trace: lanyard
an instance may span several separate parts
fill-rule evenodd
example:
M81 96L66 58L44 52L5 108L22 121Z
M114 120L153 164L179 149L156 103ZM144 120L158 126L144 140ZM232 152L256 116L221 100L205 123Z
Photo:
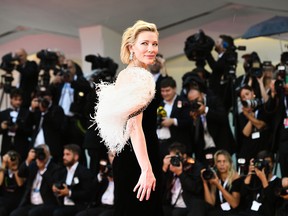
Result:
M286 117L288 117L288 110L287 103L286 96L284 96L284 105L285 107Z
M219 194L220 203L223 203L223 196L221 190L218 190ZM224 183L223 186L224 190L225 189L228 183L228 178L227 178ZM221 184L221 180L219 180L220 185Z

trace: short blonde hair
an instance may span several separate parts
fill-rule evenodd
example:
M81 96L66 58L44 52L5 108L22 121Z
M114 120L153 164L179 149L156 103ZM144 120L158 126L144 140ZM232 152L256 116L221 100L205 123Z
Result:
M120 55L121 61L125 64L129 64L129 57L130 55L129 46L134 44L138 35L142 32L144 31L148 31L155 32L158 36L159 34L159 33L155 24L146 22L141 20L139 20L131 27L127 28L123 34L122 39Z

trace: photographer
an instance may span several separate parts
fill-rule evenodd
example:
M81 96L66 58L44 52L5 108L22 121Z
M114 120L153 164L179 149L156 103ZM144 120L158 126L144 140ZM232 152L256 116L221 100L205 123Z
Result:
M217 96L210 94L206 94L203 89L191 88L188 93L187 97L190 103L190 115L193 120L193 127L192 136L194 137L193 144L195 149L195 153L196 159L205 164L205 155L208 153L215 153L219 149L223 149L227 150L231 154L233 154L235 150L235 143L229 123L227 113L223 105Z
M94 192L93 193L90 203L87 209L82 211L76 214L78 215L75 216L87 216L91 215L98 216L113 216L114 214L114 183L112 165L114 158L114 154L110 152L108 152L108 161L106 160L101 160L100 163L100 167L98 175L94 178L93 184L93 188L90 190Z
M47 145L43 144L37 147L30 150L27 157L25 161L20 165L18 175L23 178L26 178L26 188L23 196L21 201L19 205L9 216L29 216L36 215L47 216L51 216L53 211L58 204L57 200L52 190L52 186L54 179L55 171L59 168L51 159L49 148Z
M201 171L203 183L205 201L211 205L208 211L208 215L215 216L231 215L234 211L235 212L240 202L240 195L241 181L238 175L233 166L233 162L231 156L227 151L223 150L218 150L214 155L214 160L215 168L214 166L215 171L210 168L205 169Z
M237 54L235 51L236 47L234 46L234 42L233 38L227 35L220 35L215 44L215 50L218 54L218 60L216 61L212 56L211 52L206 54L206 59L209 65L212 70L209 80L210 87L213 91L222 101L226 111L230 111L229 110L232 104L231 86L232 82L230 82L230 78L234 79L236 76L235 71L232 72L235 74L231 74L231 68L236 69L235 67L237 63Z
M84 108L85 107L86 99L87 94L90 92L91 88L89 82L82 76L76 74L76 67L75 63L71 60L67 60L67 69L64 71L60 71L56 76L58 81L51 84L49 88L52 94L53 102L54 105L58 105L62 107L64 111L65 115L64 126L64 137L65 143L73 143L77 144L82 147L87 125L86 126L87 121ZM84 161L84 149L82 153Z
M177 95L177 90L176 81L172 77L168 77L160 82L161 95L163 99L160 103L160 105L157 110L157 134L159 141L160 157L161 161L168 153L168 149L170 145L174 142L180 142L186 146L186 153L190 155L191 153L191 139L190 134L192 122L191 118L189 118L189 108L187 99Z
M84 210L87 206L89 199L91 195L91 188L92 176L89 170L85 167L78 163L81 155L81 150L79 146L75 144L70 144L65 146L64 145L63 160L64 167L56 172L55 182L54 183L52 189L57 198L61 205L53 211L53 216L73 216L80 211Z
M270 143L271 132L268 128L268 117L263 108L262 100L256 99L252 87L246 85L241 87L239 91L239 96L242 103L242 111L239 115L238 124L239 122L238 128L240 132L238 141L239 145L239 151L237 157L245 159L248 164L250 159L255 157L258 152L262 150L268 150Z
M23 101L22 98L22 91L19 89L13 89L10 94L10 103L11 107L4 110L0 112L0 134L2 134L1 156L3 157L9 150L14 150L20 154L21 159L26 158L27 154L29 150L29 142L28 138L30 134L30 129L25 126L26 124L28 114L28 110L21 106Z
M16 56L17 59L18 57L18 63L19 63L16 68L16 69L20 74L20 80L19 89L21 89L25 90L23 96L23 101L22 106L26 108L30 107L31 96L32 92L33 92L37 89L38 85L39 68L38 67L35 61L31 61L27 60L27 53L24 49L20 49L15 52Z
M287 57L287 65L281 65L277 67L278 71L277 73L277 77L276 81L272 82L271 89L271 93L269 94L269 98L267 102L264 107L271 117L270 121L273 128L272 139L272 151L278 153L278 161L280 165L281 174L283 177L288 175L288 146L287 148L288 135L288 82L287 84L288 79L286 79L288 76L288 54Z
M58 163L62 163L62 156L61 152L63 152L63 146L64 144L62 140L63 130L63 122L65 118L63 108L57 105L53 105L52 101L52 97L51 93L47 90L42 92L37 92L34 96L31 102L30 110L29 115L27 120L27 124L32 129L31 144L34 148L41 144L45 143L49 146L52 157L54 162Z
M257 154L255 159L250 159L249 171L246 177L245 177L241 192L241 201L244 201L243 206L245 210L234 215L237 216L255 215L259 216L271 216L275 215L276 210L282 202L282 198L279 197L275 191L282 186L281 179L273 175L274 161L275 163L273 153L266 151L262 151Z
M163 203L164 215L167 216L173 215L174 216L184 216L188 215L199 216L204 216L205 210L205 203L203 199L203 190L201 182L200 171L202 169L202 165L198 162L193 159L188 157L186 153L185 146L177 142L172 144L169 148L169 155L166 155L163 160L163 164L162 168L164 175L164 179L163 184L164 188Z
M0 184L1 188L0 189L1 193L0 200L0 215L3 216L8 216L12 210L16 208L19 204L24 191L24 179L18 176L18 168L20 160L20 155L16 152L11 150L6 153L2 158L2 164L0 170Z
M262 88L261 90L260 83L264 84L263 83L264 78L263 75L262 68L262 64L259 56L257 52L251 52L253 53L249 53L242 55L243 60L244 58L243 65L244 71L245 73L237 78L235 82L235 88L238 93L240 88L247 85L252 87L253 90L255 94L255 97L260 99L263 97L262 92ZM241 111L243 110L239 110L239 114Z

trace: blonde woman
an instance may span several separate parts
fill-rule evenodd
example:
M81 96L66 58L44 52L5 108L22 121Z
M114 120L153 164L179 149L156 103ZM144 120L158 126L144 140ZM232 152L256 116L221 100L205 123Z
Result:
M240 196L241 180L238 174L235 170L233 166L233 162L231 156L227 151L223 150L218 150L214 155L214 171L213 175L209 178L205 178L204 171L202 169L202 176L204 191L204 196L205 200L211 207L208 211L208 215L214 216L221 215L229 215L233 212L234 213L240 202Z
M109 84L104 83L97 86L97 92L99 97L99 101L96 107L95 120L99 129L101 137L110 151L114 152L116 156L113 163L113 172L115 184L115 215L135 216L144 215L161 215L161 200L159 187L160 185L159 178L161 175L161 170L156 131L156 113L157 105L153 99L155 94L155 83L152 75L147 69L149 65L154 63L158 50L158 32L155 24L146 22L140 20L126 30L122 36L122 40L120 56L123 63L128 65L127 68L121 71L118 76L115 83Z

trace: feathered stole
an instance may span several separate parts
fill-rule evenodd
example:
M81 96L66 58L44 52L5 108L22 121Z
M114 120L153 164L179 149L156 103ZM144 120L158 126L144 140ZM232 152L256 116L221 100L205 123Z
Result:
M96 84L96 90L99 100L95 107L95 114L93 118L93 122L96 123L99 130L99 134L107 148L111 151L119 154L130 137L131 130L133 129L133 117L141 113L149 104L154 97L155 93L155 82L151 73L143 68L137 67L128 67L120 72L115 82L116 83L104 83Z

